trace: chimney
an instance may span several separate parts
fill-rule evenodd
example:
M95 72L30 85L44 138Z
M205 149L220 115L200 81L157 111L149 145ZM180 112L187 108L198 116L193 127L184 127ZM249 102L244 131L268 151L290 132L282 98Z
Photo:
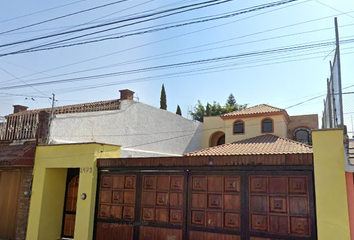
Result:
M13 105L14 108L13 113L17 113L23 111L25 111L29 108L27 106L17 105Z
M134 100L134 92L128 89L123 89L125 90L119 90L121 95L120 98L120 100Z

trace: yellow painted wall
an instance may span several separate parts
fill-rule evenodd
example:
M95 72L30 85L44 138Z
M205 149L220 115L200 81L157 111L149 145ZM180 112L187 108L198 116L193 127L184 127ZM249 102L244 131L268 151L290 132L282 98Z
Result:
M225 132L225 143L229 143L246 139L262 135L261 128L261 122L265 117L240 118L223 120L221 117L217 116L215 117L205 117L203 124L203 143L202 147L205 148L209 147L209 141L211 136L216 132L221 131ZM269 118L273 119L274 125L274 132L270 133L281 137L287 138L287 125L286 121L283 116L279 115L273 115L268 117ZM241 120L245 122L245 134L233 134L233 123L237 120Z
M216 132L217 132L221 131L225 133L226 129L225 128L225 124L224 120L219 117L221 116L213 116L211 117L204 117L203 126L203 131L202 148L206 148L209 147L209 141L211 136Z
M318 238L320 240L332 240L336 239L345 240L350 240L350 234L346 185L343 138L343 130L314 130L312 133L314 157L314 171L315 185L316 207Z
M37 147L35 160L31 202L30 207L26 240L44 240L59 239L61 235L64 200L65 195L66 175L68 168L81 168L79 181L78 196L84 193L88 194L86 200L78 198L76 215L75 230L74 236L76 240L88 240L93 238L93 231L97 177L96 158L113 158L120 157L120 147L116 146L91 143L86 144L54 145Z

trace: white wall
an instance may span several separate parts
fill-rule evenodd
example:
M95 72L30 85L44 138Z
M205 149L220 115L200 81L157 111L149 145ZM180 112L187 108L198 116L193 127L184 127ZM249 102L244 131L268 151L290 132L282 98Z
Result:
M50 144L87 142L96 142L108 144L122 145L122 157L148 157L157 156L180 155L189 152L201 149L202 143L202 123L189 120L173 113L144 104L128 100L121 101L121 110L106 111L82 113L59 114L53 119L50 131Z

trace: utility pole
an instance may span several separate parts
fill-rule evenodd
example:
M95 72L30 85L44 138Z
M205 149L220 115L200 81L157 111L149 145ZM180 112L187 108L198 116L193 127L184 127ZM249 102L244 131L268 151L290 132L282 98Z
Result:
M335 24L336 42L336 58L338 69L338 83L339 93L338 91L339 97L340 110L341 126L339 127L344 128L344 117L343 110L342 93L342 89L341 72L340 53L339 35L337 19L335 16Z
M50 132L51 124L53 119L54 113L54 107L55 99L55 95L56 94L52 93L52 105L50 115L48 126L48 131L46 143L48 146L50 137Z

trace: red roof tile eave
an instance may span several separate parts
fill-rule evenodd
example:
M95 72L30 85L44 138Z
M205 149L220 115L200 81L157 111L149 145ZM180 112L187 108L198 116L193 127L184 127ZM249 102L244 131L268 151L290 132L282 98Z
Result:
M54 114L56 114L55 110L68 109L75 107L83 107L96 106L104 104L112 103L116 103L122 101L119 99L114 99L112 100L108 100L93 102L77 104L67 105L62 106L54 107ZM51 111L51 108L43 108L39 109L33 109L10 114L4 117L10 116L14 116L28 114L34 114L38 113L42 111L49 112Z
M249 117L254 117L263 116L265 117L279 115L283 115L289 124L290 120L290 117L285 110L277 112L261 113L254 113L248 114L230 115L220 115L220 116L223 120L232 119L242 118Z
M10 167L33 166L34 162L36 146L34 145L22 145L20 146L0 146L0 149L3 151L0 157L0 166L3 167L7 167L12 166Z
M212 156L264 156L271 155L275 156L284 155L291 155L312 154L314 149L309 145L303 144L290 139L284 138L271 134L266 134L247 139L241 140L233 143L229 143L200 150L185 154L184 156L205 156L203 157Z
M304 153L273 153L269 154L265 153L256 153L232 154L223 153L219 154L195 154L189 153L183 155L186 157L208 157L225 156L275 156L292 155L297 155L295 156L302 155L313 154L313 152L311 150L310 152Z

